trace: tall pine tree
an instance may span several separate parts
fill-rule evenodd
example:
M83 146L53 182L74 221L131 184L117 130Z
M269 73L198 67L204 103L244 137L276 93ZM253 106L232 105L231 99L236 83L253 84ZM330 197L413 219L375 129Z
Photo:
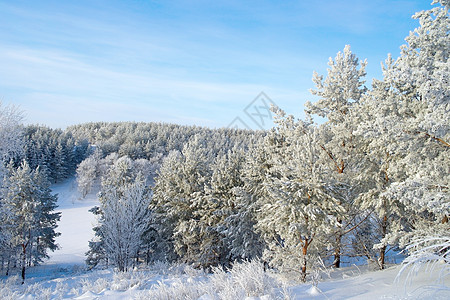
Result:
M16 170L10 164L9 173L5 178L2 190L1 206L4 214L2 214L2 226L10 240L6 241L15 252L15 257L20 257L19 263L22 269L22 283L24 282L26 269L27 266L39 264L45 258L47 258L47 250L53 251L57 249L55 239L59 234L55 230L60 219L60 213L54 212L56 206L57 196L51 194L50 185L48 181L39 168L33 171L25 160Z

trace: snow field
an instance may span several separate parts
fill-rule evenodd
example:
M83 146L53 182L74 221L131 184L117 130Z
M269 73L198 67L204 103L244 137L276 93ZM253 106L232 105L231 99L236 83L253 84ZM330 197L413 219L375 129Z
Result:
M135 270L127 272L116 272L112 269L89 271L81 269L59 269L52 273L44 266L35 268L26 284L21 286L19 276L13 276L1 281L0 288L0 299L162 299L196 299L205 300L228 299L262 300L269 299L422 299L449 299L450 293L448 289L449 281L443 282L441 286L436 286L436 275L432 275L424 270L409 279L404 278L396 279L400 266L394 266L386 270L373 272L364 267L351 267L331 273L331 278L319 283L317 287L306 284L298 284L284 280L277 274L263 271L262 264L255 262L238 264L230 273L217 268L210 275L186 265L169 266L162 264L150 266L146 269Z
M58 206L57 211L62 211L61 220L58 224L57 232L63 233L55 240L60 245L60 249L50 254L50 259L48 263L53 264L65 264L84 265L85 259L85 253L89 250L88 243L94 235L92 228L96 221L94 215L87 210L98 204L98 201L95 192L87 195L85 199L80 200L80 195L77 190L76 182L76 178L71 178L61 183L53 185L52 192L58 194Z

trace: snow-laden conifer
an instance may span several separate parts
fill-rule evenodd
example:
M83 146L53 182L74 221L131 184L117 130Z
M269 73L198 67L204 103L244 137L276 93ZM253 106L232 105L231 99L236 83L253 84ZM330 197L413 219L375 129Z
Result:
M213 166L213 174L211 180L211 187L213 195L221 204L218 210L214 213L222 219L219 223L219 230L224 236L224 241L229 251L229 262L239 260L248 260L260 258L262 254L263 242L255 228L256 221L255 212L255 199L248 190L249 185L253 187L253 182L248 182L244 179L246 171L249 171L254 167L244 161L251 158L253 151L249 151L248 156L238 149L235 149L218 158Z
M323 162L329 170L329 182L331 190L335 192L335 196L344 210L337 217L338 225L333 231L329 238L334 258L333 263L335 267L340 268L341 255L349 255L349 241L352 233L366 218L369 213L360 211L356 205L355 200L360 192L364 190L364 184L362 180L358 181L356 175L362 172L365 168L364 164L363 145L354 133L358 126L354 121L354 107L358 105L361 98L368 90L364 85L365 69L368 61L361 61L351 52L349 44L334 59L330 58L328 73L325 79L316 73L312 76L316 86L316 90L311 90L312 94L320 97L315 103L306 102L307 112L325 118L325 123L320 126L320 134L316 141L322 150Z
M59 235L55 230L60 219L60 213L54 212L56 206L57 196L51 194L50 185L44 174L38 169L33 171L29 166L27 162L23 161L21 165L16 169L10 164L8 174L5 178L1 192L1 229L7 239L5 240L6 252L10 255L9 260L18 260L12 263L22 266L22 284L25 279L26 267L38 264L48 257L47 252L49 250L53 251L57 249L55 238Z
M160 215L160 219L167 229L165 234L169 235L175 251L182 261L197 264L201 266L208 266L215 255L214 253L206 253L201 241L207 242L215 233L211 229L206 218L214 218L207 213L210 209L205 189L212 175L208 164L212 161L204 142L199 136L194 136L183 148L182 152L173 152L164 160L155 183L155 212Z
M364 205L373 207L378 214L381 226L380 259L388 244L396 244L398 237L403 237L402 244L408 243L405 239L425 224L431 228L447 224L450 211L449 181L450 167L450 119L449 58L450 46L448 2L442 1L445 6L435 7L430 10L416 13L413 17L419 20L421 26L410 33L401 49L401 56L396 60L389 55L383 67L383 79L374 81L372 90L361 102L358 108L359 120L358 134L367 142L366 153L374 168L362 174L373 178L374 184L367 194L362 198ZM400 217L409 223L399 223Z
M307 271L315 257L324 246L325 237L331 232L333 227L339 226L336 216L343 210L329 183L330 171L323 162L322 153L319 142L319 129L308 122L294 121L292 116L284 117L284 112L278 110L277 127L266 137L272 141L273 146L268 149L271 158L269 162L272 166L266 177L264 184L267 188L268 196L258 199L258 221L257 226L267 244L267 248L264 252L264 257L269 260L271 264L287 271L298 271L301 275L302 280L306 280Z

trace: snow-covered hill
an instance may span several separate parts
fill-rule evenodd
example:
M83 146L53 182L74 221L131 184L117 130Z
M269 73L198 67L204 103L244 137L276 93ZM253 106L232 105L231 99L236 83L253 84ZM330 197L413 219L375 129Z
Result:
M76 182L74 178L52 187L53 192L59 195L59 210L63 214L58 229L61 234L57 241L62 249L50 254L50 259L43 266L29 268L26 284L21 286L17 276L1 277L0 286L0 299L203 299L271 299L278 296L286 299L450 299L450 276L446 276L443 281L437 282L441 266L431 270L424 269L408 278L406 274L396 279L400 266L393 266L383 271L372 271L366 266L344 268L338 271L334 271L314 288L309 284L299 284L289 280L283 282L278 275L266 274L257 268L257 264L245 266L238 273L226 274L218 271L214 274L206 274L187 266L169 267L161 264L126 273L117 273L110 269L104 270L86 271L84 264L84 254L88 249L88 241L93 237L92 226L96 220L88 210L98 203L94 192L81 201L76 188ZM255 294L259 287L260 292Z

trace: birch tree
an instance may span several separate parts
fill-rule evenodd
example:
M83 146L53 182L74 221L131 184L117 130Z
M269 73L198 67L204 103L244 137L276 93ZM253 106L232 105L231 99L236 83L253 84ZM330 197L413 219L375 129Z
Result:
M23 149L24 143L22 137L22 132L21 123L23 119L22 113L16 106L10 105L4 105L0 100L0 170L0 177L3 177L4 168L4 164L9 162L10 160L19 156L23 153Z
M151 212L149 208L151 200L151 196L150 192L145 185L145 180L141 174L134 174L132 160L126 157L123 157L116 161L102 180L102 185L99 197L100 205L96 213L99 217L99 223L96 229L97 238L98 243L92 243L91 252L102 251L109 262L118 267L118 271L127 271L130 266L134 265L139 256L139 251L143 246L144 235L150 225L150 220ZM89 253L92 258L93 253Z

